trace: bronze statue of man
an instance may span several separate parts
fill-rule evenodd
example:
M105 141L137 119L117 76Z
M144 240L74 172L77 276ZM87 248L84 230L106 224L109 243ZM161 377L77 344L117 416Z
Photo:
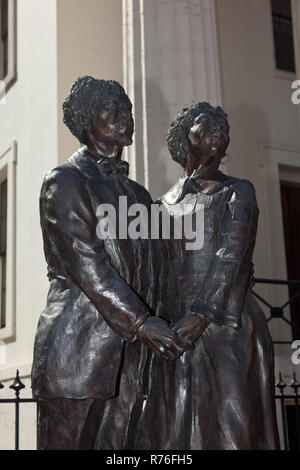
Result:
M41 224L50 285L46 307L40 317L35 342L32 375L33 394L38 400L38 449L51 449L127 448L130 437L129 427L134 425L133 415L143 405L143 391L140 373L146 363L149 351L164 359L177 358L188 348L188 342L179 338L163 319L153 316L156 307L154 266L160 264L155 259L158 255L150 239L102 239L97 236L97 208L102 204L110 204L118 210L120 196L126 196L128 205L142 203L149 209L152 202L149 193L141 186L128 178L128 164L121 160L122 148L132 143L133 125L130 101L121 85L114 81L99 80L86 76L76 81L63 105L64 122L81 143L81 148L62 165L47 173L42 186L40 200ZM96 442L99 426L106 441ZM107 407L110 411L110 421L106 423Z

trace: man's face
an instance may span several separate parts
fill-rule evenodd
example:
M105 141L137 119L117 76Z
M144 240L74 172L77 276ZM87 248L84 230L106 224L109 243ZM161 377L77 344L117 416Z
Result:
M100 103L95 115L93 122L92 131L93 137L98 141L107 143L116 144L123 146L127 146L132 144L132 138L134 127L133 117L131 112L132 106L127 96L122 96L113 93L106 95L105 99Z

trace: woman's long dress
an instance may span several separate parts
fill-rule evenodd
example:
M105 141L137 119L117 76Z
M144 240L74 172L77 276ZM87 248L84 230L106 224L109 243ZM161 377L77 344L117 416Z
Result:
M141 414L136 421L136 434L131 447L137 449L278 449L278 436L275 410L272 342L263 313L250 291L251 265L257 227L258 211L253 185L249 181L231 178L206 193L197 191L189 178L182 178L162 199L165 208L176 218L189 211L194 213L204 206L204 243L202 248L195 250L186 250L186 239L167 241L168 262L161 266L161 289L160 296L164 304L161 314L172 323L193 312L204 315L210 319L210 324L199 339L194 344L194 348L184 353L178 360L172 361L161 360L152 355L143 366L149 380Z

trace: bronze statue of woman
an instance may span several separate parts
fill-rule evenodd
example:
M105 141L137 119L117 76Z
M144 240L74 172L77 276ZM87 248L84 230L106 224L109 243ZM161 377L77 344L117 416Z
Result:
M259 210L257 205L254 187L250 181L225 175L219 169L220 162L224 158L229 142L229 127L226 113L219 107L214 107L204 102L182 110L172 123L168 135L168 146L173 159L184 168L184 176L160 199L166 209L177 218L184 214L187 201L191 208L204 207L204 243L201 249L188 250L185 238L166 240L168 259L162 267L160 296L164 301L165 306L164 313L180 337L192 341L194 348L183 353L177 360L167 362L152 355L150 367L148 391L136 439L136 448L153 449L202 449L211 450L234 449L245 450L278 448L278 435L275 410L272 342L264 315L251 292L252 258L255 243Z

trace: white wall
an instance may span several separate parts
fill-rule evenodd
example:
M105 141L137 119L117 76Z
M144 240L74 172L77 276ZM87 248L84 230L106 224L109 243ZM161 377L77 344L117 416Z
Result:
M62 103L68 94L73 83L79 76L90 75L95 78L112 79L122 82L122 0L58 0L57 19L58 67L58 73L57 77L58 87L58 142L59 162L64 162L79 146L78 142L72 135L62 121Z
M229 174L251 180L255 185L260 212L258 233L254 259L256 277L267 277L286 278L286 267L284 261L276 272L272 267L270 256L276 259L279 255L278 251L269 249L267 209L265 199L266 183L263 174L269 170L263 167L259 147L261 141L286 149L293 148L300 149L300 140L298 107L291 103L291 83L296 77L275 70L271 8L271 0L216 0L223 102L223 107L229 116L231 140L229 151L232 158L228 166ZM281 208L279 202L275 213L277 228L281 230ZM278 322L273 334L280 334L283 324ZM257 287L257 291L269 295L269 289ZM279 182L271 177L268 183L278 186ZM281 241L281 252L284 252L283 235Z
M43 177L48 169L55 166L57 162L57 100L56 37L56 0L20 0L18 4L17 16L18 54L17 61L18 77L16 82L7 93L6 104L0 104L0 126L1 132L0 143L1 151L8 147L12 140L17 141L17 168L16 191L17 202L16 225L16 337L14 341L6 345L6 364L0 364L0 382L9 379L9 384L18 366L22 375L28 375L32 358L32 351L35 332L39 315L44 306L48 287L39 220L39 193ZM1 448L9 448L11 444L13 421L0 419ZM31 432L26 445L29 449L33 444L34 438ZM5 413L9 413L8 408L1 408L1 416L5 417ZM1 397L9 395L6 387L1 393ZM30 410L31 423L34 422L34 413Z
M43 177L47 170L57 162L57 132L56 109L57 96L56 87L56 0L23 0L18 2L17 20L18 24L18 80L7 93L6 104L0 105L1 150L6 148L13 139L17 142L17 177L16 181L17 205L16 222L17 226L16 241L17 260L16 269L16 340L7 345L7 358L9 366L30 363L32 356L32 344L38 317L43 306L48 285L43 258L42 243L39 221L39 193ZM6 369L5 365L0 365L0 370Z
M131 176L148 188L154 199L163 194L175 183L183 172L182 168L172 160L167 147L166 137L171 121L184 106L200 101L208 100L215 104L219 104L220 96L217 42L214 1L210 0L140 0L123 0L124 13L123 17L124 37L124 79L129 95L134 101L134 115L136 132L133 145L129 149L128 154Z

